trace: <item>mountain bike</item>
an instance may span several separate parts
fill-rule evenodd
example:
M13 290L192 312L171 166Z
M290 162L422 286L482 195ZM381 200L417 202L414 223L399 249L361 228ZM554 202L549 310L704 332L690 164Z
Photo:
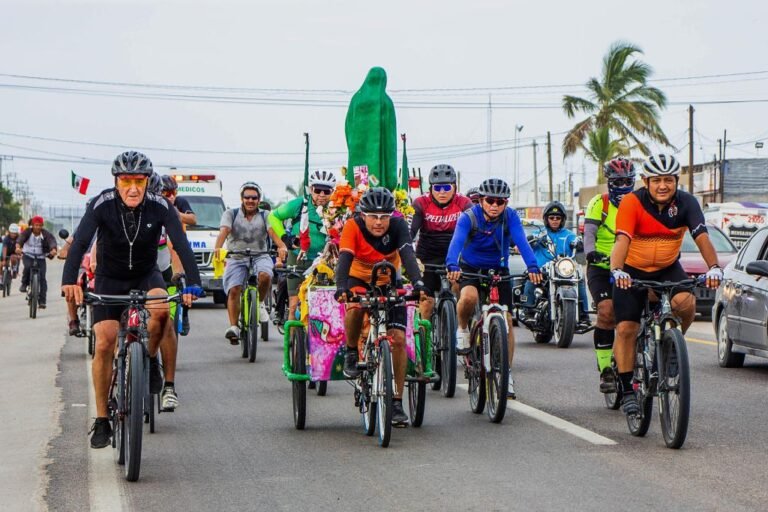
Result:
M433 328L432 337L432 367L438 374L440 378L432 383L432 390L441 390L444 396L450 398L455 395L457 366L456 348L457 314L457 302L451 288L451 282L447 279L444 265L425 264L424 266L433 270L441 277L441 286L437 296L431 319Z
M240 299L240 312L238 323L240 330L240 338L242 349L242 358L248 358L250 362L255 362L258 345L258 327L264 328L263 323L268 323L267 318L261 323L259 308L258 275L253 272L253 263L258 256L269 254L269 252L244 249L242 250L232 250L227 252L226 258L236 255L245 256L248 260L248 271L241 286Z
M655 291L660 300L652 304L647 297L637 339L633 384L640 406L639 414L626 416L631 435L643 437L650 427L654 396L658 398L659 416L663 437L667 447L676 449L682 446L686 438L689 421L691 395L690 386L690 372L686 342L680 329L681 321L672 311L671 302L672 292L690 290L703 282L699 279L688 279L680 281L660 281L633 279L631 286Z
M108 414L113 430L112 446L117 449L116 456L118 464L125 465L125 476L127 481L137 481L140 473L143 431L142 425L149 402L149 336L147 328L149 313L146 306L148 302L156 304L181 301L182 296L181 291L172 295L148 296L145 291L131 290L128 295L100 295L89 292L85 294L85 302L91 305L108 306L125 305L126 309L121 315L116 356L113 361L113 369L108 396Z
M38 258L33 257L30 269L30 279L27 298L29 309L29 317L33 319L36 318L41 290L40 271Z

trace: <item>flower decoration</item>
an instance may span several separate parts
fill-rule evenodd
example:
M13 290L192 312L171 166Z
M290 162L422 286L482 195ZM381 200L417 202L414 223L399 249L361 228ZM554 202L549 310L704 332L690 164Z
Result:
M317 210L319 215L323 221L323 230L337 246L338 245L342 229L345 221L353 214L358 203L363 194L367 190L367 186L362 184L354 187L344 178L340 178L337 183L326 208Z
M395 197L396 209L406 218L411 218L415 212L414 208L411 204L410 199L406 190L401 189L397 189L394 193Z

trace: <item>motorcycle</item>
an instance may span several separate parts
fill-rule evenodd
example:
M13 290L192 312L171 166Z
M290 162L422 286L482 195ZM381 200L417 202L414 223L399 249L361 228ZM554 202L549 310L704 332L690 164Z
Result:
M557 256L555 245L547 235L544 233L538 236L530 236L528 241L545 245L550 254L555 255L554 259L546 263L541 270L542 282L534 288L535 304L532 315L525 312L532 310L523 307L522 299L525 282L514 284L515 304L515 318L533 333L536 343L548 343L554 338L558 348L569 348L575 334L583 334L590 331L595 327L578 324L579 304L578 285L582 277L582 270L575 258L576 252L582 243L580 239L574 240L570 247L571 251L570 255Z

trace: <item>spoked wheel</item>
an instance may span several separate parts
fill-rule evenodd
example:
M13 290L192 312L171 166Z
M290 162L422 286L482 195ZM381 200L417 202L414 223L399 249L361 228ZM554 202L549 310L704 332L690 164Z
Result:
M617 391L612 393L607 393L603 394L606 407L612 410L619 410L621 403L621 396L619 392L619 382L618 371L615 360L612 355L611 362L611 371L613 372L614 380Z
M382 447L388 447L390 441L392 426L393 390L394 385L393 380L393 371L391 351L390 345L388 340L381 340L379 347L380 355L378 363L374 373L374 392L377 398L376 404L377 416L376 426L377 426L379 445Z
M248 330L246 338L246 342L248 353L248 358L251 363L255 362L257 350L258 338L258 334L257 330L260 325L258 315L259 310L258 301L258 293L254 290L249 291L249 298L248 302L250 310L249 311L249 315ZM263 329L263 322L261 326Z
M306 335L303 327L294 327L291 337L291 371L296 374L306 374ZM306 381L292 380L293 402L293 412L295 428L299 430L303 430L305 426L306 414Z
M432 321L433 333L431 341L432 345L432 350L431 354L432 360L432 366L433 370L440 378L430 384L432 390L437 391L441 389L443 382L442 371L442 346L439 314L439 310L437 314L433 314L431 320Z
M326 381L318 381L316 384L316 392L317 396L325 396L327 392L327 388L328 382Z
M39 277L37 273L33 273L31 279L29 298L29 317L35 319L36 317L38 303L40 287L39 281Z
M448 300L441 303L439 327L440 350L440 356L441 360L440 369L442 393L445 397L452 398L455 394L457 377L456 336L457 327L456 306L453 301Z
M660 366L658 392L659 398L659 416L664 440L667 447L677 449L682 446L686 438L689 420L691 394L688 356L687 349L683 335L679 330L674 328L666 330L662 336L660 350Z
M507 330L504 323L500 317L496 316L491 319L489 330L490 372L486 374L487 396L488 400L487 407L487 414L490 420L495 423L499 423L504 419L507 402L507 392L509 377L509 371L507 337Z
M481 414L485 407L486 397L485 374L482 358L482 345L480 323L473 328L472 335L472 346L467 358L467 373L470 408L475 414Z
M143 410L146 384L145 360L143 347L140 342L133 342L128 346L126 366L126 382L125 441L125 473L127 481L137 481L139 477L141 461L142 439L143 435L142 422L144 414Z
M412 381L407 383L408 389L409 407L411 422L414 427L420 427L423 422L425 407L427 382L423 381ZM421 368L422 370L426 368L427 348L427 342L426 329L421 326L415 334L416 350L417 359L416 366Z
M377 405L373 400L373 395L375 391L374 374L365 369L360 374L357 380L360 396L360 408L364 433L368 436L372 436L375 433L377 420Z
M116 449L115 455L117 463L122 466L125 462L125 440L124 431L125 419L120 417L119 411L122 405L117 404L124 404L125 400L126 383L125 370L120 359L116 361L118 368L117 382L113 389L113 393L109 402L109 415L112 426L113 433L112 440L112 447ZM119 341L120 345L124 342Z

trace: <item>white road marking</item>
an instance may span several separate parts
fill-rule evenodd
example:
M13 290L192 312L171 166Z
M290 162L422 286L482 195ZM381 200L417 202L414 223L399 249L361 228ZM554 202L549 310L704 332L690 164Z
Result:
M617 445L615 441L572 423L531 406L524 404L518 400L508 400L507 406L513 410L560 430L593 444L606 446ZM468 385L464 383L458 383L457 387L468 391Z
M79 407L77 408L83 407L87 407L87 404L79 403L73 403L72 402L71 407Z

